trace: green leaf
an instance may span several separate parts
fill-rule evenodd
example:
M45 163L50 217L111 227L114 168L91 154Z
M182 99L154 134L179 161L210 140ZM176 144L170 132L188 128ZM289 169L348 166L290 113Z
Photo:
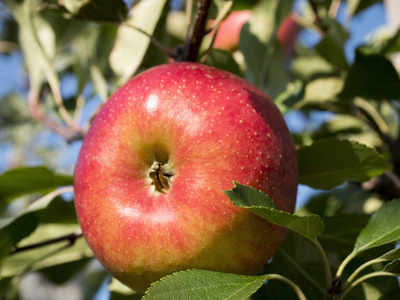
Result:
M386 265L383 270L384 271L396 274L398 274L399 277L400 275L400 258L396 259Z
M343 256L347 256L351 252L354 247L354 243L359 233L366 225L368 221L368 216L359 214L345 214L332 217L324 218L325 227L324 231L318 238L323 248L327 252L339 254Z
M8 171L0 175L0 202L11 200L22 195L33 193L44 193L57 188L57 187L71 185L73 184L73 180L72 176L56 174L44 167L23 167Z
M339 96L343 98L353 98L358 96L361 97L375 99L398 99L400 96L400 79L392 63L382 55L372 54L366 54L359 50L356 53L355 62L351 67L347 76L344 87Z
M0 105L0 127L4 129L8 126L16 125L27 122L33 118L30 114L28 105L25 100L16 94L10 94L5 97L1 98Z
M334 111L339 111L343 110L344 103L339 102L337 97L338 93L342 90L344 84L343 79L336 77L327 77L325 78L320 78L310 81L305 87L305 91L303 99L297 104L297 107L303 109L311 108L312 109L318 109Z
M382 54L388 54L400 51L400 28L399 28L393 37L392 37L388 40L386 45L385 45L381 51Z
M319 300L324 298L326 281L324 268L319 253L313 244L299 235L292 232L288 232L287 237L278 251L274 256L271 263L267 265L268 273L277 273L292 280L301 288L308 300ZM286 300L298 300L298 296L284 283L277 280L267 281L266 288L268 292L267 296L261 299Z
M233 299L242 300L247 298L260 288L268 276L248 276L224 273L205 270L188 270L175 273L162 278L159 282L153 283L142 300L172 300L203 299L218 300Z
M274 224L288 228L298 233L311 240L315 240L318 235L323 232L324 226L322 219L318 215L299 216L283 211L278 210L270 198L264 193L258 190L241 184L235 183L235 186L232 190L224 192L236 206L249 209L252 212L270 222Z
M41 217L41 223L45 223L62 224L60 223L69 224L78 224L77 220L75 208L74 201L66 201L61 197L56 197L48 206L43 213Z
M4 219L0 219L0 261L6 256L10 253L12 247L16 245L19 241L31 234L36 228L39 222L41 215L43 211L59 193L57 191L50 193L32 203L27 209L17 216L13 218Z
M111 67L115 73L121 77L123 82L127 81L137 70L139 67L145 54L150 42L148 35L152 35L160 18L165 6L168 1L164 0L148 0L146 1L139 1L130 11L130 17L126 20L127 25L121 25L118 29L115 43L109 58ZM146 35L138 30L144 31L147 35Z
M205 62L205 64L211 66L230 72L239 76L243 76L242 72L234 58L228 52L217 49L213 49L210 54L207 58Z
M356 241L353 251L356 254L366 250L372 248L396 241L400 239L400 200L394 200L387 203L380 208L377 212L373 214L369 221L367 225L360 233Z
M354 116L346 115L336 115L334 118L329 120L321 125L312 135L312 139L318 139L330 137L334 137L340 134L353 134L362 133L366 126L365 122Z
M335 67L327 62L327 61L315 53L311 53L306 55L306 54L299 56L294 57L292 64L292 71L298 76L304 80L309 81L313 79L316 74L321 74L325 75L334 73Z
M398 247L394 249L393 250L388 252L380 257L380 258L388 260L391 260L400 258L400 247Z
M123 0L112 1L98 0L65 0L57 2L63 4L60 6L60 10L65 12L64 16L69 18L71 17L76 18L82 20L99 21L120 22L126 18L128 10Z
M348 0L348 8L347 8L349 16L353 16L361 12L372 5L376 3L382 1L380 0Z
M381 174L391 169L390 165L385 158L374 150L362 144L345 140L341 140L333 138L329 138L314 142L311 146L302 147L297 152L299 172L299 182L317 189L329 189L341 184L349 180L360 182L368 180Z
M280 45L275 35L279 25L290 11L293 1L281 1L273 0L271 1L261 1L252 11L252 15L248 23L243 26L240 34L239 49L243 53L250 81L256 85L261 87L270 97L274 98L284 90L291 79L285 69Z
M48 280L56 284L63 284L69 280L75 275L83 269L92 258L86 257L78 260L73 260L69 262L58 264L41 269L40 273L44 274Z
M58 83L58 79L53 68L51 61L54 57L55 51L55 35L49 23L37 13L34 13L35 9L33 9L34 4L30 1L26 1L21 4L15 4L14 2L13 14L19 25L19 40L29 74L29 81L31 89L37 96L39 93L41 84L45 73Z
M116 279L112 277L111 282L108 286L108 290L109 290L111 294L110 296L110 300L138 300L142 299L142 295L134 291Z
M89 258L93 258L93 254L83 237L76 239L74 244L70 246L69 241L62 241L27 251L18 252L5 258L1 264L0 273L0 277L15 276L27 271L27 270L34 271L43 270L44 274L49 275L61 270L63 265L65 268L65 274L57 275L56 281L62 281L85 266ZM19 242L17 246L22 247L38 243L73 233L79 229L79 224L40 224L33 233Z
M3 294L7 289L13 278L14 277L0 277L0 295L4 295Z
M344 47L346 41L349 35L339 23L334 20L329 19L325 19L325 25L328 25L328 31L324 38L317 44L315 48L320 55L322 57L331 64L337 67L342 68L348 68L347 60L345 56Z

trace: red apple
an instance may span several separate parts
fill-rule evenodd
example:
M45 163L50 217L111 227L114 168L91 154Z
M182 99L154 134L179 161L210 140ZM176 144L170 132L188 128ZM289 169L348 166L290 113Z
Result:
M175 271L191 268L205 269L244 274L255 274L271 257L279 247L286 233L284 229L273 225L244 209L234 206L222 191L233 188L233 181L249 185L265 192L274 200L278 208L293 212L297 186L297 167L293 142L280 111L268 97L248 82L227 72L196 63L170 63L153 68L139 75L120 88L101 109L84 140L76 166L74 180L76 212L86 240L100 262L115 277L137 291L144 292L152 282Z
M235 11L228 15L228 17L221 23L214 42L214 46L215 48L231 52L237 49L239 44L240 33L243 26L250 18L252 14L250 10L244 10L240 11ZM298 23L294 20L293 13L289 13L278 28L277 35L278 41L280 42L284 57L285 58L291 58L293 51L295 42L301 29Z
M220 25L214 41L214 46L215 48L227 51L233 51L238 48L240 33L242 28L245 23L247 23L251 16L251 10L242 10L240 11L234 11L228 15L228 16Z
M301 30L301 28L294 18L293 13L289 13L283 21L278 29L277 34L277 38L280 43L284 58L290 58L292 55L294 50L294 46L297 38Z

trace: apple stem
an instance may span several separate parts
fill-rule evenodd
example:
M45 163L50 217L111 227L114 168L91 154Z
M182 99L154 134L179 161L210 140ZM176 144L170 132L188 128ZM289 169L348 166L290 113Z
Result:
M174 175L165 169L161 163L155 162L154 162L151 168L152 171L151 171L149 175L152 180L153 180L151 184L155 186L155 190L161 193L165 193L169 190L170 186L170 178Z
M211 4L212 0L198 0L197 5L197 10L195 16L193 30L191 35L187 38L182 55L178 55L176 58L177 61L187 61L196 62L201 44L204 36L207 34L206 27L207 18L208 14Z

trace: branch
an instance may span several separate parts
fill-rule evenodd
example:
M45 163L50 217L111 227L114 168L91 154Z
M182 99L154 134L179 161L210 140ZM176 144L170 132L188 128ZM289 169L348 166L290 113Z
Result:
M182 57L176 57L176 61L187 61L196 62L197 58L202 41L203 38L207 32L205 29L208 14L211 4L212 0L198 0L196 13L195 17L193 30L190 38L187 39L185 45L185 50L182 54Z
M81 130L77 131L76 129L68 128L70 127L65 127L51 119L45 114L40 110L39 98L36 92L31 89L28 93L28 104L32 117L40 122L45 126L56 133L65 138L68 143L73 142L71 141L82 139L84 134Z
M199 62L204 63L210 55L213 49L213 45L220 26L223 20L228 16L232 9L233 5L233 1L230 1L224 8L220 14L217 17L212 24L211 29L210 27L210 32L213 32L212 39L210 44L207 50L201 58Z
M71 246L74 245L75 241L80 237L83 235L81 229L78 229L73 233L56 238L47 240L37 243L29 245L22 247L13 247L10 253L10 255L16 254L16 253L25 251L38 248L56 243L64 241L68 242L67 246Z
M318 8L315 0L308 0L309 3L314 13L315 18L315 22L319 29L321 29L324 34L326 33L327 29L324 25L321 18L320 17L318 12Z

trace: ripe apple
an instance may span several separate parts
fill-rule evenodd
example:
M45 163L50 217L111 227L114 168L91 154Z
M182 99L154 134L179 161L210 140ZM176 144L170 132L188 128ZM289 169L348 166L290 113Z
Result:
M294 145L281 113L270 99L258 89L244 80L224 71L200 64L183 62L166 64L151 69L135 77L114 93L98 114L83 142L76 166L74 180L76 212L86 240L100 262L117 279L139 292L144 292L152 282L175 271L192 268L205 269L244 274L255 274L277 251L287 231L262 219L245 209L234 206L222 191L233 188L233 181L249 185L265 192L274 200L278 208L293 212L297 187L297 168Z
M293 55L294 47L297 38L301 30L301 28L297 22L295 21L293 13L289 13L286 17L282 22L279 27L277 33L277 38L280 43L284 59L285 58L289 58Z
M220 25L214 41L214 48L215 48L227 51L233 51L238 48L240 33L242 28L245 23L247 23L251 16L251 10L241 10L239 11L234 11L228 15L228 16Z
M214 48L224 50L230 52L235 50L238 48L240 35L241 30L244 24L248 22L252 14L250 10L242 10L240 11L234 11L221 23L214 42ZM294 45L301 28L297 22L294 19L293 13L290 13L285 17L277 31L277 38L281 46L284 58L291 58L294 49Z

